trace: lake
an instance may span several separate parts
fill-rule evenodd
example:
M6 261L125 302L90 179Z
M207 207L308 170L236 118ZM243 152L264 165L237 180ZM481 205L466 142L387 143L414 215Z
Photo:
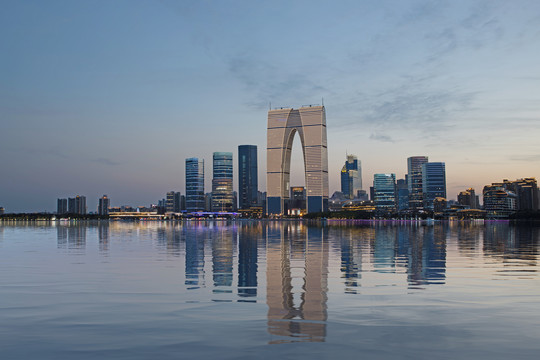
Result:
M384 221L311 223L296 221L62 222L38 224L0 223L0 359L182 359L186 358L245 359L334 359L338 357L376 359L527 359L537 357L540 349L540 289L539 264L540 228L503 223L429 223Z

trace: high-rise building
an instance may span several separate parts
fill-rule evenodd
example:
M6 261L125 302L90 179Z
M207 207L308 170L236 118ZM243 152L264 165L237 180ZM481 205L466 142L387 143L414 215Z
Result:
M506 189L511 191L516 194L517 198L517 210L538 210L539 201L538 200L539 193L536 178L525 178L523 179L518 179L514 181L504 180L503 182Z
M422 193L424 208L427 209L433 210L433 201L438 197L446 199L446 187L445 162L428 162L423 164L422 165Z
M468 189L460 192L457 197L457 200L460 205L466 206L470 208L471 209L478 209L479 207L478 200L478 196L476 196L474 188L470 188Z
M196 158L186 158L186 210L189 212L203 211L205 207L204 178L204 160Z
M108 215L109 211L110 203L110 199L106 196L108 195L103 195L98 201L98 214L101 215Z
M171 191L166 193L166 200L165 204L166 212L173 212L177 213L181 211L181 196L180 192Z
M484 208L489 218L506 218L517 210L517 197L515 193L507 189L504 183L493 183L493 184L484 186L483 193L483 200Z
M0 207L0 215L3 215L5 212L5 208L4 207Z
M428 162L428 156L414 156L407 159L408 171L407 178L408 182L409 200L409 209L414 210L418 210L423 208L423 199L422 176L422 165Z
M406 179L398 179L396 183L397 193L397 202L398 210L401 211L408 209L409 205L409 196L408 185Z
M86 198L87 197L78 195L74 198L68 198L68 213L73 214L86 214Z
M374 192L374 201L376 209L387 212L392 212L396 210L397 201L396 200L396 189L395 174L374 174L374 180L373 184Z
M231 152L213 152L213 168L212 191L212 211L227 212L233 211L233 156Z
M347 155L347 159L341 171L341 191L346 198L352 199L356 197L358 191L362 189L361 164L358 160L356 156L352 155Z
M282 215L287 213L286 208L289 199L291 150L295 133L299 134L303 149L305 174L306 178L307 208L308 213L328 211L328 163L325 106L307 106L299 109L292 108L273 110L268 111L267 144L267 213L271 215Z
M258 205L258 201L257 197L258 193L258 175L257 152L257 145L240 145L238 148L238 184L239 206L240 209L247 209Z
M57 200L57 214L64 214L68 213L68 200L65 198L60 198L58 199Z

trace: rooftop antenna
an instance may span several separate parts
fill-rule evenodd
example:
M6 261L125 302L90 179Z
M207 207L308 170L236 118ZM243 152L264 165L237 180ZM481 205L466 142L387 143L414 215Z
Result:
M322 102L322 106L324 106L324 98L323 97L321 98Z
M269 103L269 110L271 110L271 100Z

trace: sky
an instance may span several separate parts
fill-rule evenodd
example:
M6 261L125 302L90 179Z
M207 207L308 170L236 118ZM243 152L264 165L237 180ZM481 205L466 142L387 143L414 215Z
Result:
M197 157L205 159L206 191L211 191L212 152L233 151L236 177L237 146L245 143L258 145L259 189L266 191L266 124L268 107L290 107L325 103L327 119L330 193L340 189L340 171L347 153L356 155L362 163L364 189L369 190L375 173L395 173L398 179L405 177L408 156L428 155L430 161L445 161L448 199L456 199L458 192L473 186L479 194L484 185L508 179L540 176L540 1L412 1L144 1L3 1L0 22L0 203L8 212L55 211L57 197L87 196L88 211L95 211L98 197L107 193L113 206L154 204L170 190L185 192L185 158ZM298 138L294 139L291 185L304 185L301 149Z

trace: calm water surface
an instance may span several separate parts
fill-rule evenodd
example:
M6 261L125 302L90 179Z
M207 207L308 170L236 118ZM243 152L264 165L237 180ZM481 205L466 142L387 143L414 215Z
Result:
M537 359L540 348L540 327L539 228L498 223L486 224L444 224L432 226L378 222L349 225L343 224L323 226L296 222L239 222L61 223L51 226L1 224L0 232L0 359L163 359L206 358L229 359L278 358L304 359L348 357L374 359Z

